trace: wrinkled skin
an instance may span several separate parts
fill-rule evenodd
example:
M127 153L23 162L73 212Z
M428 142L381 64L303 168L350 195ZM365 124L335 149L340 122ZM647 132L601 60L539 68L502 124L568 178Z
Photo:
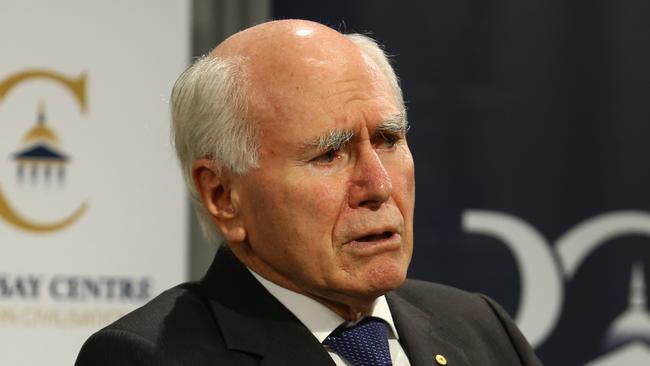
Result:
M356 319L369 309L377 297L398 286L404 281L412 252L415 185L413 160L403 133L384 133L379 127L402 112L387 81L372 60L366 58L356 46L337 32L319 24L305 21L287 20L262 24L232 36L214 50L211 55L221 57L242 56L248 82L248 120L255 124L259 137L259 166L241 177L223 170L220 175L214 171L210 161L204 159L194 162L194 178L205 205L236 256L253 271L281 286L314 298L347 319ZM350 131L351 139L342 146L324 150L313 144L320 137L327 136L334 131Z

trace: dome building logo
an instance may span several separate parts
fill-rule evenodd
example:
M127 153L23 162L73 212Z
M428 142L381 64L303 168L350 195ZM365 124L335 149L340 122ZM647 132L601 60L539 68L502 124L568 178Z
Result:
M65 165L68 161L68 157L59 149L59 140L55 132L46 125L46 117L44 104L42 101L39 106L36 125L28 131L23 140L26 147L12 155L17 164L17 177L20 183L24 182L26 173L33 182L38 182L41 178L47 185L52 179L52 175L55 175L59 183L63 182L65 174Z
M25 134L18 148L9 154L16 164L16 178L19 185L30 184L40 188L53 184L63 185L66 177L66 166L70 163L71 155L63 150L60 139L51 125L48 121L45 102L41 100L36 112L36 123ZM30 232L51 232L60 230L69 226L75 222L83 215L87 208L87 203L83 202L71 213L62 213L60 218L49 222L42 222L33 218L11 203L10 199L4 192L0 180L0 218L12 226ZM28 70L9 76L0 82L0 104L13 88L21 84L35 79L39 79L54 83L62 87L73 95L82 114L87 112L86 99L86 76L82 74L76 78L70 78L56 72L41 70Z
M645 364L650 364L650 314L646 305L647 294L643 266L640 262L632 267L629 295L629 308L614 321L605 338L605 345L610 351L600 358L589 363L585 366L608 366L637 364L641 361Z

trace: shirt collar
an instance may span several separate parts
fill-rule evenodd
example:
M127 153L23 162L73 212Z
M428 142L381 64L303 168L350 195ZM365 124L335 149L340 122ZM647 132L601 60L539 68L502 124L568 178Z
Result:
M280 286L262 277L253 271L249 269L250 273L261 283L263 287L299 319L321 343L322 343L329 334L342 324L347 321L319 302L311 298ZM390 310L387 303L385 296L380 296L376 300L369 315L383 320L388 324L389 330L389 338L399 339Z

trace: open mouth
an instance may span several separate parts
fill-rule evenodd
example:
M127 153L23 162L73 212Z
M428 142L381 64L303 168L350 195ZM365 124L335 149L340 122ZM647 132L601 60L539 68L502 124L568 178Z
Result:
M380 234L367 235L359 238L355 241L362 242L369 242L382 240L387 239L393 236L393 232L387 231L384 232Z

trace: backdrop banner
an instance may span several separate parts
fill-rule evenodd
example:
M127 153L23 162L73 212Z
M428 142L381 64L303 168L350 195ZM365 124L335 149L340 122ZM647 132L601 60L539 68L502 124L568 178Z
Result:
M650 172L648 168L650 125L650 2L640 0L575 2L571 1L380 1L372 0L314 2L275 0L274 18L310 18L347 32L370 32L392 57L404 89L411 128L408 139L416 162L417 191L415 225L415 249L410 276L486 293L504 305L536 349L544 364L562 366L650 365L650 316L648 312L646 283L650 277Z
M0 365L72 365L84 340L92 333L186 277L186 247L187 199L169 139L168 96L175 79L186 66L189 58L190 12L188 1L131 1L89 2L80 0L60 2L15 0L3 2L0 20L0 185Z

